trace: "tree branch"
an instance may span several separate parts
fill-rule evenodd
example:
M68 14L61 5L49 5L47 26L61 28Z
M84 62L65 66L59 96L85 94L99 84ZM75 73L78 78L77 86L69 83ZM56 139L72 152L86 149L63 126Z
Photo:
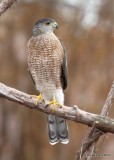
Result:
M102 111L101 110L101 115L106 117L107 115L108 117L108 112L113 102L114 98L114 82L113 82L110 90L104 105Z
M91 155L91 151L90 146L91 148L93 144L95 144L104 133L97 129L96 130L97 122L98 121L94 122L92 127L89 132L87 136L83 141L83 146L81 146L81 148L77 151L76 155L75 160L80 160L80 156L81 157L83 156L85 152L89 151L89 155ZM114 82L113 82L110 90L104 105L100 115L105 117L108 116L108 112L113 102L114 96ZM87 159L88 159L88 157L84 158Z
M0 4L0 17L9 7L10 9L11 5L17 0L3 0Z
M103 116L98 116L100 115L90 113L82 110L78 108L78 106L71 107L65 106L60 107L55 106L55 110L53 114L53 105L49 106L46 105L44 101L39 100L38 104L36 106L37 99L33 97L32 96L17 90L13 88L7 86L2 83L0 83L0 97L19 103L26 106L26 107L38 110L44 112L48 114L52 114L56 115L60 117L64 117L66 119L74 121L78 123L81 123L87 125L91 127L93 124L93 123L97 121L96 128L97 128L103 132L107 132L114 133L114 120L106 117L105 119Z

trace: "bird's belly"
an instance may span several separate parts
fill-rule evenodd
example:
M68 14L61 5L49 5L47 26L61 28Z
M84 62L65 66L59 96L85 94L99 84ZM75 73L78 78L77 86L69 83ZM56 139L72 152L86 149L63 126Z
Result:
M40 58L39 56L34 64L34 68L33 66L34 69L33 78L35 82L36 86L36 89L40 91L41 92L47 90L56 90L54 89L59 88L61 87L60 76L60 63L58 58L56 57L51 57L53 58L47 57L45 57L41 56Z

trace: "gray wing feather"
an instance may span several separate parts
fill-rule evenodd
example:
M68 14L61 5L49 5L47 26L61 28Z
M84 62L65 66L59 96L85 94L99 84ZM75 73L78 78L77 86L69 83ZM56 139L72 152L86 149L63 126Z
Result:
M63 48L63 53L64 51L63 55L64 53L63 58L63 62L61 66L61 80L62 86L64 90L67 88L68 76L67 62L66 51L62 41L59 39Z
M59 139L58 130L57 132L57 127L56 116L48 114L50 115L47 116L48 124L48 132L49 136L50 144L53 145L57 143Z

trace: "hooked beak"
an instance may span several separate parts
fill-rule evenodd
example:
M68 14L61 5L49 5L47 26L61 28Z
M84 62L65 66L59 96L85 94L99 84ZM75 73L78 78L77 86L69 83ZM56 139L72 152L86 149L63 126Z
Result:
M58 29L58 25L55 21L52 25L52 28L57 29Z

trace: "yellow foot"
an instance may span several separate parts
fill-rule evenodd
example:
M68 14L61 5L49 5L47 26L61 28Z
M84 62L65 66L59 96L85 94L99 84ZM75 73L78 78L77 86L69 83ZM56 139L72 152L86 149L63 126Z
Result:
M37 105L38 105L38 101L41 100L45 101L43 100L45 99L43 99L41 94L38 96L34 95L30 96L33 97L37 99L36 104Z
M53 105L52 112L53 114L55 111L55 106L60 106L61 109L62 105L57 102L54 96L53 99L53 100L48 103L48 107L49 105Z

